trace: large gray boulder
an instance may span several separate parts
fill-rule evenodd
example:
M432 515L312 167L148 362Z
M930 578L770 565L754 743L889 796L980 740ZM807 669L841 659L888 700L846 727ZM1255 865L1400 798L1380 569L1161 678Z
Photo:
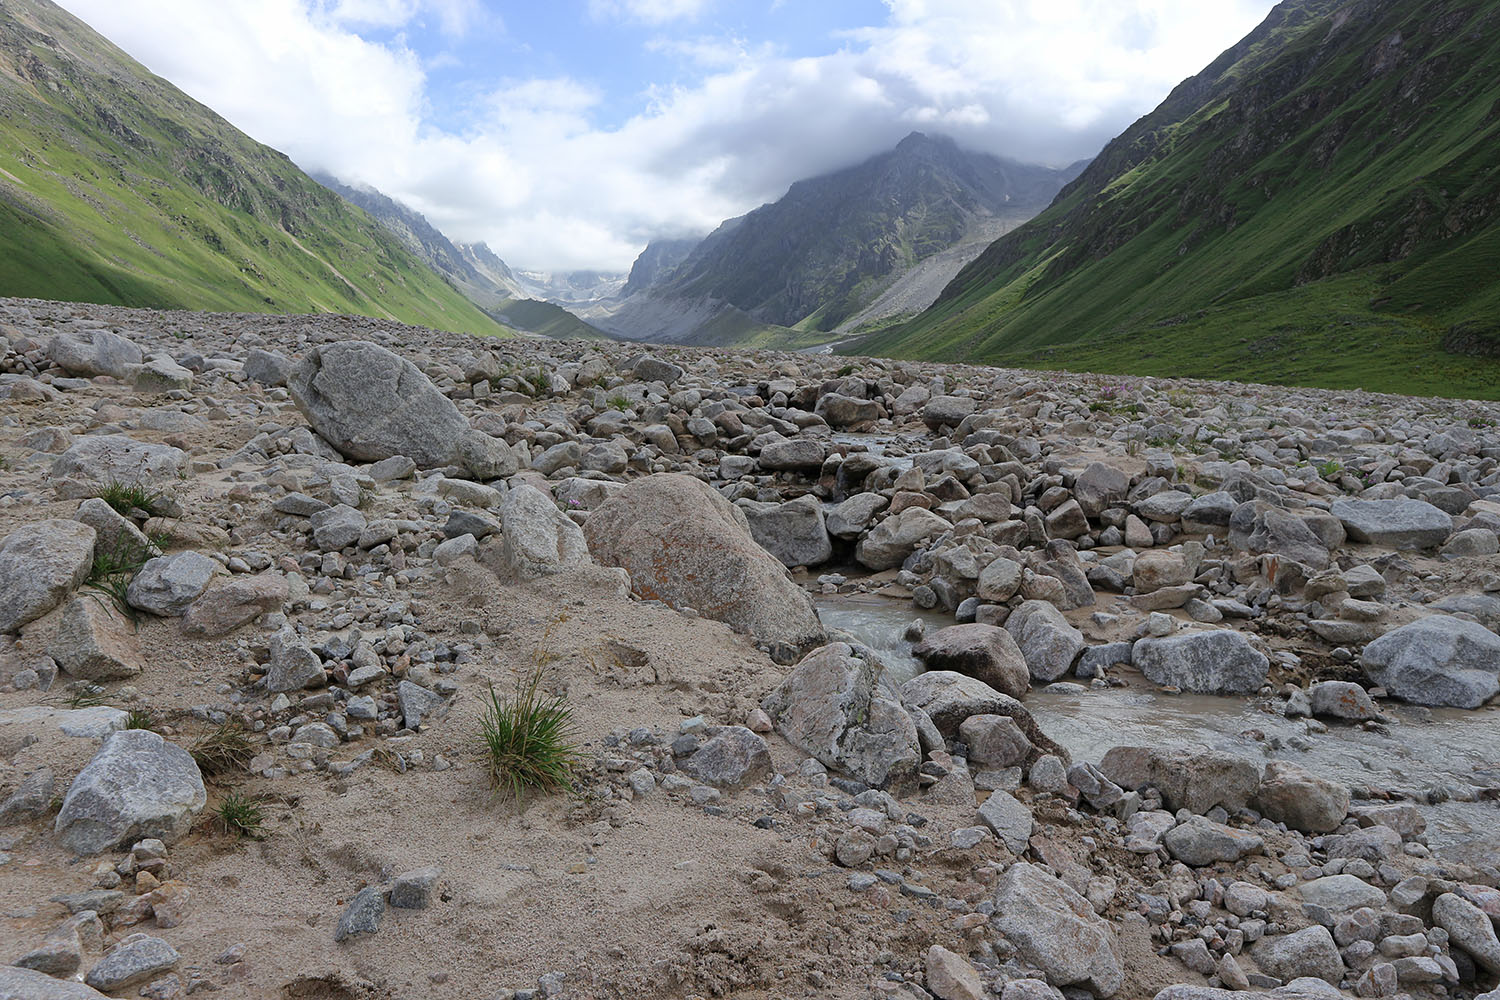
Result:
M1230 519L1228 541L1232 547L1257 555L1270 554L1319 570L1327 568L1331 557L1328 549L1319 537L1303 519L1288 511L1264 501L1251 501L1237 507Z
M1164 833L1163 844L1172 857L1194 867L1201 867L1220 862L1233 862L1263 849L1264 839L1256 834L1211 821L1201 816L1195 816Z
M794 438L774 441L764 446L759 454L759 463L762 468L773 471L815 471L821 469L825 456L825 447L823 443L809 438Z
M72 782L54 825L63 847L78 854L93 854L128 845L140 839L155 838L170 844L185 835L207 800L199 768L188 752L149 730L131 729L113 733Z
M141 672L142 656L137 637L131 624L100 594L73 597L64 607L58 626L47 652L62 670L79 679L93 681L122 680Z
M1403 550L1431 548L1442 545L1453 532L1453 517L1437 507L1423 500L1404 498L1379 500L1342 499L1331 504L1331 514L1342 522L1350 538L1355 541Z
M954 737L965 720L973 716L988 715L1010 717L1033 746L1026 761L1028 765L1044 754L1052 754L1066 761L1071 759L1067 750L1045 735L1027 709L1017 700L972 677L952 671L936 670L920 674L903 684L900 692L903 703L926 713L942 735L950 739Z
M1016 948L1024 961L1042 970L1053 986L1081 985L1100 998L1113 996L1125 983L1119 945L1112 926L1100 917L1084 897L1040 868L1025 862L1017 862L1009 867L998 883L993 899L995 911L991 922Z
M746 516L752 536L764 548L786 566L813 566L827 561L832 555L832 546L826 526L822 504L812 494L784 503L764 503L746 500L736 504Z
M1266 818L1305 833L1324 834L1337 829L1347 815L1351 800L1350 790L1345 784L1316 776L1297 766L1283 761L1273 761L1268 764L1255 800L1255 806Z
M1477 708L1500 692L1500 637L1477 623L1443 615L1426 617L1391 631L1365 646L1361 661L1367 676L1394 696L1422 705Z
M939 516L921 507L910 507L883 520L858 543L855 555L857 562L872 570L880 571L899 567L924 539L949 531L953 525Z
M510 490L501 505L502 535L500 550L501 574L521 579L533 579L560 572L569 567L588 565L592 562L582 529L558 509L552 498L534 487L524 484Z
M1132 650L1132 664L1154 683L1200 694L1249 694L1258 691L1265 681L1269 667L1268 657L1252 648L1243 633L1225 629L1183 633L1161 638L1143 638L1135 643Z
M134 608L165 617L181 617L206 590L222 569L217 561L197 551L188 550L154 558L148 561L131 581L127 589L127 602Z
M1005 629L1014 637L1032 678L1044 683L1057 680L1068 673L1087 644L1082 633L1070 624L1056 606L1047 601L1029 600L1014 610L1006 621Z
M91 527L73 520L49 519L23 525L0 540L0 634L15 631L52 610L87 579L92 564L96 533Z
M785 644L801 654L826 642L826 634L808 595L791 580L782 564L753 540L744 514L707 485L687 475L667 474L639 479L591 513L583 531L595 561L628 570L635 593L677 607L688 607L771 644Z
M1018 699L1024 697L1030 686L1030 675L1024 655L1009 632L999 627L982 624L962 624L939 629L913 648L913 655L922 661L929 670L951 670L976 678L1005 694Z
M84 377L105 375L121 379L129 376L132 366L142 364L143 352L132 341L103 329L93 329L88 331L58 334L50 339L46 349L49 358L70 375Z
M1321 979L1335 986L1341 981L1346 970L1341 954L1329 930L1322 926L1312 926L1290 934L1263 938L1254 948L1252 954L1260 968L1268 974L1285 981L1306 977Z
M144 485L173 483L188 469L189 457L183 450L167 445L139 441L124 434L79 436L70 447L53 461L50 472L55 479L73 479L102 484L113 482Z
M837 641L810 653L761 704L782 736L795 748L871 787L913 785L921 758L916 727L903 708L881 692L881 667L860 648Z
M0 966L0 1000L111 1000L108 996L83 983L62 979L57 979L42 972L11 966Z
M356 461L372 462L403 454L425 468L447 465L455 460L460 436L471 428L455 406L414 364L371 342L344 342L312 347L292 371L286 382L291 396L312 427L340 453Z
M1262 777L1259 766L1248 759L1190 744L1166 744L1152 747L1116 746L1107 751L1098 768L1108 778L1125 789L1139 789L1149 784L1159 789L1167 809L1185 809L1197 814L1205 813L1217 805L1232 813L1245 807L1257 792Z

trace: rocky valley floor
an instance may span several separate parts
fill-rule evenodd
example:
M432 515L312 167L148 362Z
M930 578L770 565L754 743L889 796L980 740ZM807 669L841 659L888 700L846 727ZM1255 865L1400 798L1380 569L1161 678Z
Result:
M1101 377L832 357L533 340L485 341L360 318L196 314L0 299L0 963L0 1000L195 995L258 998L786 998L1227 1000L1231 991L1306 999L1494 997L1500 966L1500 404L1218 383ZM571 791L513 799L493 787L483 741L485 715L531 678L572 710L580 756Z

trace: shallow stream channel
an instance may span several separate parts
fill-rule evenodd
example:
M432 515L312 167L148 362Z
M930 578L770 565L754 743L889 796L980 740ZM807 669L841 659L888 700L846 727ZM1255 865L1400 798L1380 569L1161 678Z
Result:
M1493 706L1476 710L1430 709L1389 701L1381 703L1389 724L1371 729L1340 723L1288 718L1280 714L1280 699L1165 694L1130 669L1118 674L1127 686L1099 688L1069 684L1032 688L1024 702L1044 732L1068 748L1075 760L1096 762L1113 746L1194 743L1263 761L1286 759L1316 774L1348 783L1357 798L1393 792L1418 804L1428 820L1428 845L1438 848L1500 831L1500 803L1478 793L1500 783L1500 708ZM924 670L911 652L914 642L905 637L912 621L921 620L928 633L954 623L949 615L917 610L908 602L867 595L813 595L819 614L827 628L845 631L876 651L895 687Z

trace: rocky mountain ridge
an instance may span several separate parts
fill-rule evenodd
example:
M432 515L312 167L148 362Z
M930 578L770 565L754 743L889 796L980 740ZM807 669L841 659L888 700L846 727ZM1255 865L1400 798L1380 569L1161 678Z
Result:
M463 337L369 318L158 312L29 300L0 301L0 882L0 993L37 1000L197 994L384 998L705 996L1179 1000L1495 999L1500 956L1493 723L1500 684L1500 407L1491 403L757 352ZM580 753L567 795L498 796L482 748L486 713L528 676L571 709ZM834 601L881 605L914 623L889 651L825 618Z

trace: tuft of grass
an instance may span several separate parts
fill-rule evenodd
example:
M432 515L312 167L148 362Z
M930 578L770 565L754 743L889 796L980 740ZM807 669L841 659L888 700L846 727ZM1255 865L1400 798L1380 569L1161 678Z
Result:
M1344 470L1343 464L1339 461L1335 459L1331 459L1319 464L1317 468L1319 475L1322 479L1331 481L1336 479L1341 475Z
M517 680L512 698L503 701L492 686L489 693L489 703L481 723L486 767L492 784L501 791L508 791L523 807L526 790L533 789L546 793L571 787L573 774L579 759L571 708L562 697L547 695L541 688L541 673L539 669Z
M95 490L93 496L103 500L113 509L124 517L132 518L137 510L149 517L163 516L166 509L164 502L165 496L162 492L153 490L138 482L128 483L112 480Z
M203 774L212 775L245 769L255 754L254 748L246 737L242 726L237 720L228 720L212 732L196 741L189 752Z
M64 698L64 703L71 709L79 709L99 706L106 703L106 693L102 687L88 682L83 682L73 687Z
M263 827L264 816L259 799L239 792L230 792L219 804L214 811L214 819L225 833L234 835L238 838L262 839L265 835Z
M157 730L157 723L149 708L131 709L127 714L124 729L137 729L153 731Z
M96 545L89 574L83 585L110 599L118 611L133 622L139 621L135 611L128 603L127 596L128 586L135 576L152 556L151 547L138 545L121 536L113 546L105 547Z
M609 406L614 409L623 412L629 410L630 406L629 400L625 397L621 395L616 395L609 400Z

